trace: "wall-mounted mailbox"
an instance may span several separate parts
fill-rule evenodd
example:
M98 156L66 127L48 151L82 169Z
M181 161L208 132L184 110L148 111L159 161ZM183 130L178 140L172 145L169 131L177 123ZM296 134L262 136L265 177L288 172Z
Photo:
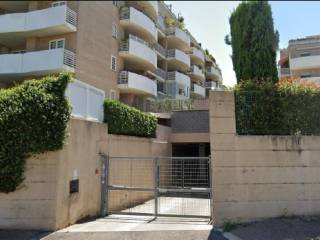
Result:
M70 186L69 190L70 194L74 193L78 193L79 191L79 179L74 179L76 180L71 180L70 182Z

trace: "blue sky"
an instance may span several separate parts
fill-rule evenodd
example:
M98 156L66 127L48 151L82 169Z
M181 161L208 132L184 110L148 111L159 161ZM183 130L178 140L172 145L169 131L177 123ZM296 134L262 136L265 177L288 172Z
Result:
M220 1L165 1L169 4L172 4L173 10L176 14L181 13L185 20L186 26L198 41L201 42L203 47L208 49L215 57L223 73L224 84L231 86L236 82L231 59L231 47L224 44L224 36L229 33L229 17L234 8L240 3L237 1L228 1L224 2ZM320 2L294 1L270 1L273 13L274 22L275 28L280 32L280 47L286 47L289 40L306 36L320 34Z

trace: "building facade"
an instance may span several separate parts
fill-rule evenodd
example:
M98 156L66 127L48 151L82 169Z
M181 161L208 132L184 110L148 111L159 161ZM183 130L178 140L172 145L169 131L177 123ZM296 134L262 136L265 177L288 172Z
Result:
M312 82L316 83L320 83L320 35L313 36L309 36L304 38L291 40L289 42L288 48L280 50L280 60L278 64L279 68L279 77L290 77Z
M50 74L54 74L67 70L75 73L75 77L78 81L70 89L68 93L72 101L79 106L78 115L91 115L87 112L81 112L80 106L87 105L92 105L94 101L102 102L105 97L117 99L131 106L142 106L147 99L171 98L176 99L202 98L206 96L206 88L215 88L222 80L220 71L212 59L208 58L201 46L189 32L183 28L181 18L177 17L163 1L98 1L94 2L80 1L1 1L0 6L0 87L9 87L16 83L27 79L40 77Z

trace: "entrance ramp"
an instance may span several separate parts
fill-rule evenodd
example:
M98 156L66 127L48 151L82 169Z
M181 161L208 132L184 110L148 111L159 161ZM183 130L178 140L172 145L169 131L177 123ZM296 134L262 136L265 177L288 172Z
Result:
M208 219L202 219L198 218L194 219L190 218L166 217L141 216L125 215L109 215L109 216L85 223L77 224L56 232L44 238L44 240L91 240L171 240L207 240L213 226L208 221Z

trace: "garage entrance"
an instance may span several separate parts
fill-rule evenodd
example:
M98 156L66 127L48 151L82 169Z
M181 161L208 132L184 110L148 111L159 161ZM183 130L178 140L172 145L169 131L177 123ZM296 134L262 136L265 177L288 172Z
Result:
M141 215L165 217L178 217L207 218L212 219L212 200L211 177L210 171L211 161L210 157L118 157L102 156L103 161L102 166L103 171L102 176L102 203L101 210L103 216L112 214Z

